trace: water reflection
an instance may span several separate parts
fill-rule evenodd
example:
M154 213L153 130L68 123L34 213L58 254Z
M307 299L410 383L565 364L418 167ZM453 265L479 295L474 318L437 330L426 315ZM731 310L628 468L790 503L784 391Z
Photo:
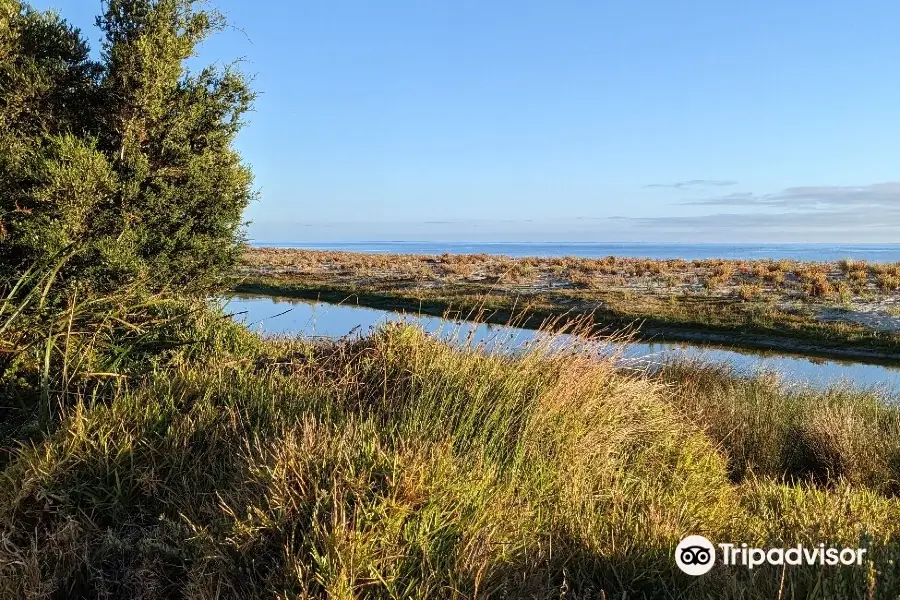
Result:
M417 323L430 333L452 339L467 340L488 348L521 346L535 341L540 334L534 331L490 324L476 324L464 321L451 321L429 316L416 316L349 305L338 305L283 298L239 296L229 300L226 310L253 330L266 334L297 335L334 339L358 333L363 334L384 323L398 319ZM779 373L785 381L823 386L845 382L858 386L900 390L900 368L886 366L795 355L705 347L683 342L651 343L632 343L614 350L633 364L665 360L674 356L698 357L715 362L729 362L742 372L770 371Z

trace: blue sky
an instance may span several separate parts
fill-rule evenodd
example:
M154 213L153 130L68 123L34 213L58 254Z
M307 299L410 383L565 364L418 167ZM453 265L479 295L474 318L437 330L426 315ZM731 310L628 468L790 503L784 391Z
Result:
M261 198L247 211L251 237L257 241L412 240L533 241L900 242L900 73L899 4L887 0L722 2L718 0L547 1L431 1L213 0L236 27L208 42L198 60L223 64L240 57L261 95L238 147L254 171ZM54 7L83 29L95 46L99 34L91 27L100 0L40 0L37 8Z

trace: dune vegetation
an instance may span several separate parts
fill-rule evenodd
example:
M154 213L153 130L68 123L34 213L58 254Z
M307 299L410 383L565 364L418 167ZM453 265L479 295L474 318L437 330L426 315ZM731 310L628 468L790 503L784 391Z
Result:
M591 315L599 328L608 332L638 323L642 335L659 339L704 340L741 346L799 351L821 355L866 357L894 361L900 348L900 265L846 261L835 263L807 263L794 261L660 260L615 257L597 258L555 257L541 258L514 258L482 254L434 256L360 253L270 248L246 248L233 282L236 291L355 303L376 308L419 311L439 315L451 310L463 313L484 312L495 322L504 323L516 316L523 326L538 327L546 318Z
M56 309L39 304L46 281L37 276L7 294L0 323L5 374L0 501L0 598L802 598L895 597L900 590L900 572L892 565L900 556L900 409L880 393L839 387L823 392L783 388L774 377L741 377L722 367L683 363L637 373L624 370L596 343L489 353L432 338L411 326L387 326L367 336L332 342L260 338L204 303L160 295L151 303L125 292ZM673 547L686 534L765 547L823 543L869 549L862 567L716 567L708 575L692 579L674 566Z

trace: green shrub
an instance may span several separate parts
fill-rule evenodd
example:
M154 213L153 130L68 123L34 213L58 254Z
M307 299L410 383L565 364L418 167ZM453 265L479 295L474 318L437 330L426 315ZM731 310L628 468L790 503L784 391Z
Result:
M95 63L80 32L53 13L39 13L18 0L0 0L0 86L4 96L0 106L0 275L13 276L62 252L73 253L63 270L62 279L106 292L139 278L156 290L174 284L201 290L217 282L237 259L243 210L252 197L251 176L232 146L253 97L240 73L231 67L219 72L210 67L190 76L183 63L206 37L225 25L219 14L197 8L198 0L110 0L98 22L104 34L102 60Z

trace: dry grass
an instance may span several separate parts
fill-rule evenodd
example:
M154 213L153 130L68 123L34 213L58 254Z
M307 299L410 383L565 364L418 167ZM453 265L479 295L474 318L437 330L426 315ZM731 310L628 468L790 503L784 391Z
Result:
M761 296L764 290L763 286L760 283L750 284L741 283L738 288L738 294L741 299L746 302L751 301Z
M869 265L863 261L842 260L836 263L799 263L794 261L680 260L659 260L613 257L595 259L570 257L536 258L514 258L486 254L466 255L446 254L438 256L358 253L269 248L247 248L243 256L241 272L281 277L301 275L330 275L361 280L406 280L435 283L486 282L536 287L549 286L609 289L622 287L623 280L631 287L657 287L669 289L673 293L706 289L712 293L735 292L743 285L756 285L769 296L807 295L816 298L832 298L842 282L848 282L856 289L871 287L886 292L899 291L900 265Z
M900 276L886 272L884 273L879 273L876 277L877 287L883 292L891 292L900 291Z

